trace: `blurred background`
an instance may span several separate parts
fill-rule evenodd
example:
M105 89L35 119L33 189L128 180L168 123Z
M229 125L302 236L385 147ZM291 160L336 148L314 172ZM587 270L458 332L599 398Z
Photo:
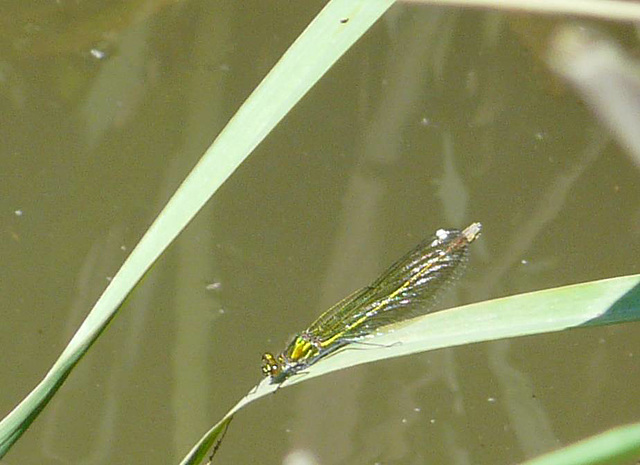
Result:
M441 305L448 306L637 272L640 247L640 186L637 166L571 87L551 72L545 61L548 35L565 23L596 30L627 50L638 50L636 30L620 24L398 3L329 72L226 183L151 271L35 423L4 459L5 464L177 463L203 433L260 379L260 356L265 350L276 351L330 305L371 280L416 243L439 228L462 227L479 220L484 226L482 238L473 245L468 271ZM9 412L45 374L131 249L222 127L323 5L323 1L142 0L110 1L4 3L0 8L0 216L0 286L4 318L0 330L0 416ZM627 387L640 384L638 325L624 325L508 340L434 352L358 367L282 390L238 413L215 460L221 464L504 464L517 462L640 416L637 394Z

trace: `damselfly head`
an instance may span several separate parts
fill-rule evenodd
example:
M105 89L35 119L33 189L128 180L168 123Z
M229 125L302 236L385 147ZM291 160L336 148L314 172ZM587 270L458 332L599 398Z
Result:
M264 376L275 377L279 374L282 368L281 365L273 354L267 352L262 355L262 365L261 369Z

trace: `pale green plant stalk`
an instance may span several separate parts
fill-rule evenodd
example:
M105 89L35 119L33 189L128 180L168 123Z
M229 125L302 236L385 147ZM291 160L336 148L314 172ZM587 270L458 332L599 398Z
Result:
M414 319L378 336L367 339L367 350L348 350L348 347L306 368L303 374L293 376L281 384L273 384L266 378L230 410L193 448L182 461L182 465L199 463L236 412L256 400L277 390L336 371L366 363L443 348L478 342L559 331L581 327L640 321L640 274L523 294L464 306L430 314Z
M290 110L324 74L371 26L392 4L394 0L332 0L300 36L235 114L173 196L118 271L54 365L31 393L0 422L0 458L4 455L42 410L80 359L115 315L123 301L146 272L160 255L193 218L211 196Z

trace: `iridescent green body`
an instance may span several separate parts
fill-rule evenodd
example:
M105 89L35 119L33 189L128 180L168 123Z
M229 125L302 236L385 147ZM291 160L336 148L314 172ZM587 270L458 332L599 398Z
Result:
M262 372L271 378L271 383L281 383L289 377L348 344L376 333L386 326L431 312L438 295L461 272L467 260L469 244L479 236L481 229L480 223L474 223L463 230L438 230L433 237L424 241L395 263L370 285L355 292L330 308L305 330L294 338L277 357L268 352L263 355Z

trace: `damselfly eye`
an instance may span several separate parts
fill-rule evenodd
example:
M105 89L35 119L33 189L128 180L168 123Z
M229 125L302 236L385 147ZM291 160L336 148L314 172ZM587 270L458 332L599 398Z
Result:
M265 353L262 357L262 368L261 366L262 371L265 376L273 376L277 374L280 370L280 366L273 355L270 353Z

